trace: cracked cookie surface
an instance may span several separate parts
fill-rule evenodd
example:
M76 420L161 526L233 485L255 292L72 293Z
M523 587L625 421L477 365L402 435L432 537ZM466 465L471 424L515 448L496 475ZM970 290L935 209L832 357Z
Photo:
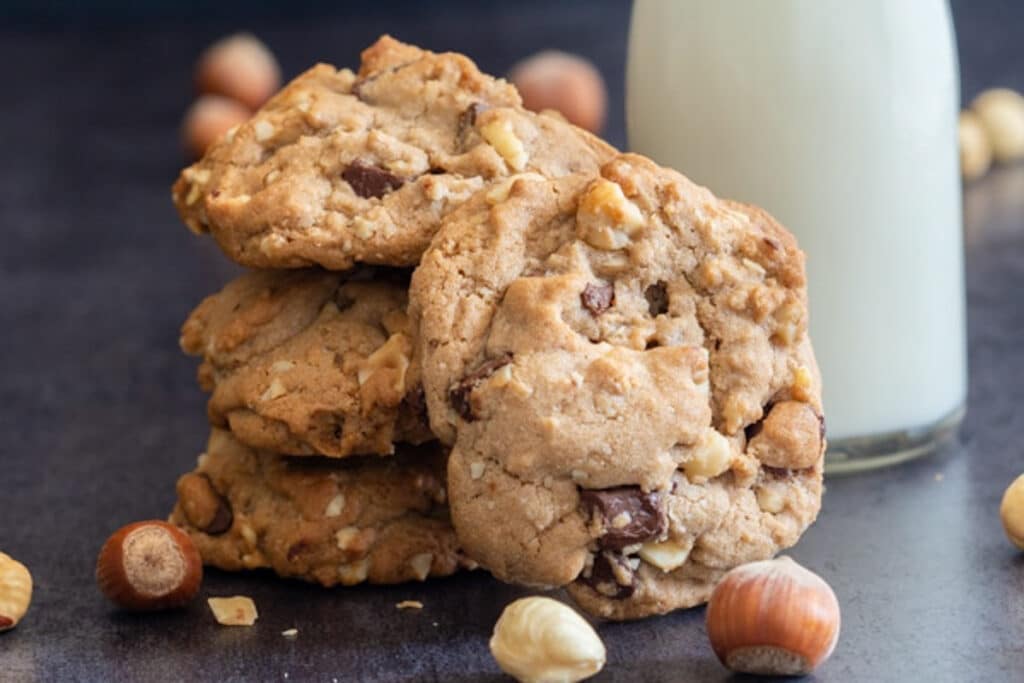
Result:
M466 552L502 580L545 586L565 585L585 610L612 619L636 618L701 603L724 571L738 564L767 557L795 542L820 509L824 434L818 373L808 338L803 256L791 235L760 209L718 199L682 176L635 155L623 155L605 164L600 172L551 180L524 174L478 194L447 217L413 277L410 300L432 429L453 448L448 467L452 519Z
M449 575L472 564L460 552L445 506L444 455L437 443L416 447L406 446L392 459L363 458L341 461L309 458L295 459L247 448L226 431L214 429L196 469L177 480L178 501L169 519L190 534L206 564L230 571L269 568L281 576L297 578L329 586L368 583L389 584Z
M427 425L417 368L411 365L413 346L406 309L406 286L401 272L367 272L345 275L316 270L250 272L232 281L222 291L205 299L192 313L182 328L181 347L188 353L204 358L198 373L202 387L211 393L207 410L213 426L230 428L239 440L251 446L290 455L322 455L335 458L359 454L391 454L396 442L420 443L433 438Z
M531 171L552 177L595 169L615 153L605 142L557 118L526 111L514 86L481 73L469 59L456 53L434 54L385 36L363 53L359 73L320 64L295 79L245 123L223 136L199 162L183 170L171 193L183 221L196 233L210 232L229 257L244 265L261 268L293 268L316 264L340 271L358 263L400 266L415 265L446 212L479 189L516 172Z

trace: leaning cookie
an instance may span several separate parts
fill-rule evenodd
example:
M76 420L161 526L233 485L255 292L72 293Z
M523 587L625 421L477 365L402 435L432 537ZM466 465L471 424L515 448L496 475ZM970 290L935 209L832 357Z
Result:
M453 447L448 472L453 521L466 552L503 580L545 586L568 585L587 610L613 618L634 618L704 601L721 572L740 562L767 557L795 542L819 511L824 440L818 373L808 339L803 256L790 235L761 210L720 200L676 173L635 155L622 155L599 172L551 180L525 174L477 195L448 217L413 277L410 299L432 429Z
M317 270L251 272L240 277L200 304L182 327L181 346L188 353L204 357L198 376L204 389L211 391L208 412L212 425L229 428L244 444L285 454L343 457L355 454L391 454L396 442L420 443L433 438L427 427L417 369L411 366L412 342L406 310L406 286L400 275L376 273L371 281Z
M558 118L526 111L514 86L480 72L469 58L455 53L434 54L384 36L363 53L359 74L320 64L297 78L245 123L215 143L203 159L183 171L173 189L173 199L185 223L196 233L211 232L227 255L243 265L262 268L292 268L316 264L340 271L358 262L397 266L415 265L445 213L478 189L519 171L532 171L553 177L596 168L615 153L606 143Z
M281 576L297 578L329 586L368 583L389 584L448 575L471 564L462 556L445 507L444 456L437 444L404 448L394 458L333 461L293 459L251 449L236 441L229 432L214 429L196 470L180 478L177 484L178 502L169 519L190 534L206 564L230 571L269 568Z

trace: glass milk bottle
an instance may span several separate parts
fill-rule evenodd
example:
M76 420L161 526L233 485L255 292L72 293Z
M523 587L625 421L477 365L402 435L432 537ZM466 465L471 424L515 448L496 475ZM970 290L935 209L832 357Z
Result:
M966 392L965 326L960 184L957 153L958 70L948 6L939 0L637 0L633 10L627 79L627 113L630 148L677 169L721 196L762 205L794 233L808 257L811 337L821 369L830 445L826 461L833 472L891 463L923 453L954 431L962 416Z

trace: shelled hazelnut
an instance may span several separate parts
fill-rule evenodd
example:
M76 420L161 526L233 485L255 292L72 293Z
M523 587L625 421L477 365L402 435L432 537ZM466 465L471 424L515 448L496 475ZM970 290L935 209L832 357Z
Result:
M1006 88L995 88L983 92L975 98L971 105L971 110L977 115L978 119L985 130L995 158L1000 163L1008 163L1024 158L1024 96L1017 92Z
M1000 516L1005 533L1011 542L1024 551L1024 475L1019 475L1006 490L1001 501L1000 510Z
M33 583L31 575L25 566L4 553L0 552L0 632L12 629L19 623L25 614L31 602Z
M547 597L530 597L517 600L507 606L496 624L490 643L491 652L503 671L524 683L572 683L592 676L603 668L606 657L604 645L590 624L576 612L562 603Z
M969 181L983 176L990 168L992 161L992 149L985 130L976 114L968 110L961 112L958 124L958 135L959 141L961 173L964 179Z

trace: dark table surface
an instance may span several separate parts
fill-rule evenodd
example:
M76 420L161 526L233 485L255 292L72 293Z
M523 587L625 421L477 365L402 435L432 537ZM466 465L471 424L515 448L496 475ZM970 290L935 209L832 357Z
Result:
M486 680L499 675L485 644L501 608L521 592L478 573L425 584L328 591L262 574L232 575L209 571L204 595L247 594L255 598L262 616L253 629L217 627L202 600L183 612L140 617L116 613L98 594L92 577L95 554L108 533L125 522L168 514L176 476L190 468L205 441L204 398L194 383L194 363L177 349L178 327L192 306L235 273L210 240L194 238L175 220L168 189L182 162L175 129L189 96L191 62L204 43L245 23L271 42L289 75L317 60L354 64L359 50L384 30L434 48L466 51L494 73L534 50L554 46L590 55L607 76L613 105L607 133L614 143L624 145L622 99L628 3L521 4L500 10L459 2L443 8L405 2L402 11L376 4L344 9L269 11L252 19L231 1L208 20L174 18L165 2L159 22L112 12L98 19L79 12L71 26L55 23L36 7L21 24L0 24L0 62L6 65L0 122L0 431L0 548L29 565L37 582L31 610L19 628L0 636L0 680ZM832 583L843 606L843 634L834 656L813 678L822 681L1004 681L1024 679L1024 559L1004 540L996 511L1002 490L1024 467L1018 438L1024 428L1018 407L1024 400L1024 167L1001 170L968 188L966 198L971 379L968 416L958 443L931 457L887 471L830 480L823 513L792 554ZM702 608L636 623L600 625L610 658L598 680L728 680L706 644ZM995 83L1024 88L1023 5L1011 2L955 3L965 97ZM423 601L422 612L397 611L393 605L404 598ZM292 626L300 632L294 640L279 635Z

